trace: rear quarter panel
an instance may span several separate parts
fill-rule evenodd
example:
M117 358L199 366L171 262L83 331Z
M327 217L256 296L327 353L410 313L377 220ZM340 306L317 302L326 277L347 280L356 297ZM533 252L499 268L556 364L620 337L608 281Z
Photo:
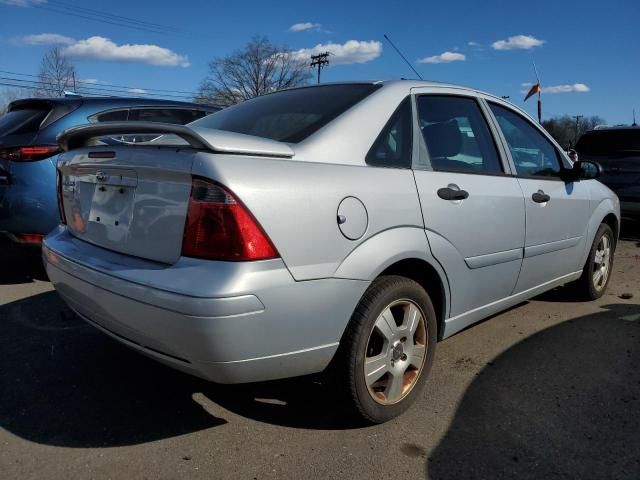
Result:
M379 168L364 166L306 162L302 160L282 160L201 153L195 156L192 173L218 181L233 191L255 216L273 242L295 280L308 280L335 276L340 265L353 251L368 240L388 230L404 227L424 228L412 170ZM337 212L340 201L349 196L358 198L367 208L368 223L364 235L356 240L350 240L341 234L337 221ZM386 251L380 247L372 250L367 262L360 260L351 268L344 269L342 273L351 278L366 279L395 252ZM428 249L425 237L423 246L425 254ZM396 248L395 244L389 244L389 249Z

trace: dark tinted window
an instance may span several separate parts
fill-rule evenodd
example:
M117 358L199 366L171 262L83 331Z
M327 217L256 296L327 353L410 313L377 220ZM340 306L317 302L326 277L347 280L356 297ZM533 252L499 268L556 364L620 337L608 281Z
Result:
M556 177L560 175L561 169L557 150L545 136L525 118L509 109L490 103L490 107L494 114L510 148L511 155L515 164L517 174L521 176L549 176Z
M0 136L12 134L24 134L38 131L40 125L47 115L50 110L30 109L22 109L20 110L13 110L0 117Z
M376 140L366 157L366 162L371 165L377 166L401 168L410 168L412 155L412 113L410 97L407 97L400 105L391 117Z
M369 84L351 84L349 85L329 85L317 87L286 90L252 99L220 111L204 118L194 124L196 126L258 136L286 142L300 142L376 90L380 86Z
M131 108L129 115L128 120L133 121L159 122L164 123L178 124L183 125L194 121L203 117L207 112L200 110L192 109L170 108Z
M94 116L95 120L99 122L116 121L126 121L128 116L128 109L122 110L117 110L98 114Z
M581 136L575 147L579 154L589 156L622 155L627 154L638 155L640 152L640 128L629 129L609 130L596 130L588 132Z
M418 97L418 115L420 126L427 148L432 168L437 171L455 171L497 174L503 171L494 141L485 119L476 100L469 98L453 96L445 96L425 95Z

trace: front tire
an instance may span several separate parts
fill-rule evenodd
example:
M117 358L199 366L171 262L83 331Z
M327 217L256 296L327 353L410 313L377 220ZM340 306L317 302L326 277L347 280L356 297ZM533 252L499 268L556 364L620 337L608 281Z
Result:
M341 343L336 369L343 389L349 393L348 400L355 411L365 420L372 423L382 423L399 415L409 408L422 391L434 359L437 333L437 326L435 312L428 294L417 282L401 276L383 276L375 280L363 296L352 317Z
M613 231L608 225L603 223L600 226L597 232L586 262L584 266L582 275L576 284L580 295L587 300L594 300L600 298L606 290L611 276L615 249L615 239Z

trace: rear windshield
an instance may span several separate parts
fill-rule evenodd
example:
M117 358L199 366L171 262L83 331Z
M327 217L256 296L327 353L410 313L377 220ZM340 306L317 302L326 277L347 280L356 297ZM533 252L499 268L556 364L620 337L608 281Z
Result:
M616 154L634 154L636 155L640 153L640 127L633 129L607 130L597 130L585 133L578 141L575 148L581 155L591 155L602 156Z
M191 124L193 126L222 130L258 136L280 141L295 143L302 141L377 89L380 85L366 84L350 84L348 85L330 85L281 91L252 99L205 117Z
M49 112L49 110L33 109L21 109L11 111L0 117L0 136L12 134L24 134L33 132L37 132L40 125Z

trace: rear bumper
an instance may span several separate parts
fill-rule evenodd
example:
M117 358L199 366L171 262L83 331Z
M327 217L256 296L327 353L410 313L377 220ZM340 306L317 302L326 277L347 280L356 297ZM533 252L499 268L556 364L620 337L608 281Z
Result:
M302 375L323 371L336 351L340 337L368 282L335 279L295 282L281 260L242 263L214 262L183 258L174 266L165 266L106 251L73 238L61 227L46 238L43 247L43 257L49 277L62 298L84 319L130 347L173 367L218 383L241 383Z
M38 161L19 163L13 162L10 167L9 177L6 184L2 185L3 193L0 199L0 232L5 232L9 234L38 234L45 235L54 229L59 222L59 217L57 205L55 164L54 157Z

